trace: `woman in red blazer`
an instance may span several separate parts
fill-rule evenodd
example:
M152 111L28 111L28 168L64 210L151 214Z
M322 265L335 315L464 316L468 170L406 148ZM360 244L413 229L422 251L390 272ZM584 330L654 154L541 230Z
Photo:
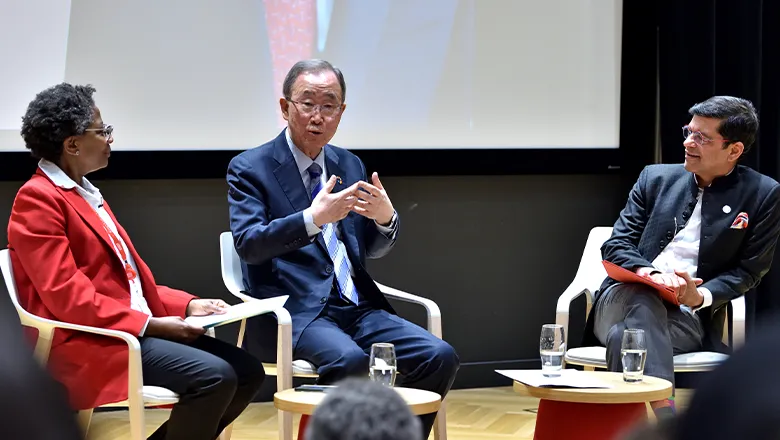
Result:
M84 176L108 165L113 127L105 125L92 97L95 88L63 83L40 92L30 104L23 118L21 132L27 147L40 161L36 174L20 188L14 202L8 228L8 241L21 304L26 310L39 316L77 324L123 331L138 336L142 352L144 384L164 387L180 394L180 401L174 407L168 420L149 438L156 439L213 439L242 412L256 394L265 376L261 363L245 351L225 342L204 335L205 329L184 322L185 316L223 313L227 305L222 300L199 299L185 292L157 285L149 268L142 260L100 193ZM73 409L85 409L127 399L127 346L116 339L83 333L57 330L54 337L49 364L53 376L67 387Z

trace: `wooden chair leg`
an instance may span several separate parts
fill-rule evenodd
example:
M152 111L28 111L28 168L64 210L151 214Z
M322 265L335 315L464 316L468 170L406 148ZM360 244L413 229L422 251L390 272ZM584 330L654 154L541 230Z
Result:
M93 412L93 409L83 410L79 411L77 417L77 421L82 430L84 437L86 438L88 433L91 420Z
M293 414L289 412L278 410L278 416L279 440L293 440L293 427L292 418Z
M434 423L433 429L434 433L434 440L447 440L446 414L446 409L444 400L441 405Z
M593 366L584 366L584 370L587 371L595 371L595 367Z

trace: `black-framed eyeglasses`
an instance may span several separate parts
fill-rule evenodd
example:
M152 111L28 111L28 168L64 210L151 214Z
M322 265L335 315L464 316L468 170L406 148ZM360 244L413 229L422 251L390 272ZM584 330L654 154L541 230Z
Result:
M113 130L113 126L111 125L107 125L101 128L96 128L86 129L85 132L95 132L99 135L106 138L106 139L110 139L112 136Z
M705 136L699 131L692 131L688 125L682 127L683 131L684 139L687 139L692 136L693 141L699 146L716 141ZM721 139L720 141L727 142L731 142L727 139Z
M318 111L324 117L332 117L336 115L341 111L342 105L326 104L315 104L308 102L296 101L285 99L290 103L294 104L300 113L306 116L310 116L314 114Z

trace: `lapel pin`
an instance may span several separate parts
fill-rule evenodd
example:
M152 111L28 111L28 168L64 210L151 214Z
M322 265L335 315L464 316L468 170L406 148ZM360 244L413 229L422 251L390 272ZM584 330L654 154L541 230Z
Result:
M729 213L731 212L731 207L728 205L724 205L722 209L724 213L728 214Z

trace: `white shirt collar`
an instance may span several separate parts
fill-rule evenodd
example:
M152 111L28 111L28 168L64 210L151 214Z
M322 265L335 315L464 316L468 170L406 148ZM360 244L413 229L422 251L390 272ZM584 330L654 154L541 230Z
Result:
M299 149L293 142L289 133L289 127L284 131L288 146L290 149L296 162L299 172L302 176L308 173L308 169L312 163L316 163L321 167L323 175L326 175L324 156L324 147L314 160L310 158Z
M41 159L38 164L39 167L54 184L65 189L71 189L75 188L81 192L85 192L94 197L102 199L99 189L92 184L84 176L82 179L82 185L79 185L64 172L59 166L52 162L45 159Z

